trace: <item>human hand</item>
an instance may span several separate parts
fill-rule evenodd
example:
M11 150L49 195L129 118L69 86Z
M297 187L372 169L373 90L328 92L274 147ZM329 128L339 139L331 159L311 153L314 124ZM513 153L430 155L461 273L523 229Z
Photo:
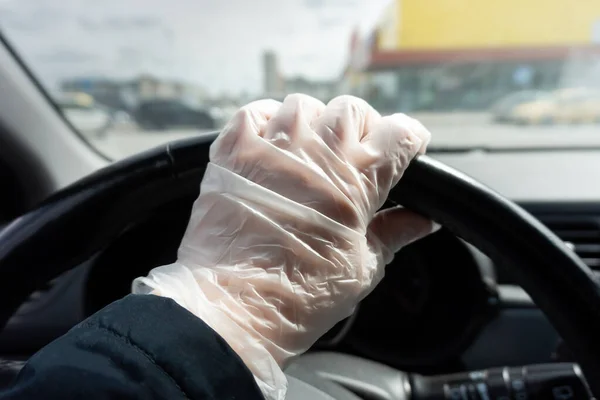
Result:
M326 105L308 96L290 95L281 103L271 100L258 101L243 107L223 130L211 147L210 160L181 245L176 263L154 269L147 278L138 278L134 283L134 293L154 292L173 299L202 319L223 337L250 368L266 398L284 399L286 382L282 369L287 361L305 351L337 322L350 315L358 302L371 292L384 275L384 267L401 247L434 231L434 223L403 208L395 208L377 212L415 155L424 152L431 135L418 121L402 114L382 117L364 101L350 96L338 97Z

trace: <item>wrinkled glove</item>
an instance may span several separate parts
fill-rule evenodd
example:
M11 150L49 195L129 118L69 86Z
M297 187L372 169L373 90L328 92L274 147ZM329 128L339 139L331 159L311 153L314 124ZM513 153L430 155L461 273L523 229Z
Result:
M337 322L351 315L358 302L371 292L384 275L384 267L401 247L434 231L434 223L403 208L395 208L377 212L413 157L424 152L431 135L419 122L403 114L382 117L364 101L350 96L337 97L326 106L316 99L301 95L290 95L281 103L270 100L257 101L241 108L211 146L209 163L175 263L152 270L147 277L135 279L133 293L152 293L172 298L204 321L223 337L248 366L267 399L284 399L287 382L282 370L291 358L304 352Z

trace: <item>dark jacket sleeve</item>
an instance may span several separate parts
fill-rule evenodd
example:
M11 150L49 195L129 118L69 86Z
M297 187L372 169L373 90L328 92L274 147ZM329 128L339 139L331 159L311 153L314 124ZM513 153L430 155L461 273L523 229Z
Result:
M201 320L169 299L151 295L129 295L123 299L111 304L72 329L66 334L41 350L30 359L17 378L12 388L0 394L0 400L25 399L204 399L263 399L250 371L222 338Z

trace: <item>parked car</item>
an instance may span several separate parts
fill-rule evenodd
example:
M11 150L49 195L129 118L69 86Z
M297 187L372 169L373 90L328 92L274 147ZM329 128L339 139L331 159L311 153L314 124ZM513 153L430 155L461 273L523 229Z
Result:
M583 88L569 88L556 90L549 95L532 101L520 104L513 108L509 120L516 123L529 125L542 124L567 123L594 122L600 120L600 95L593 91Z
M139 126L148 130L159 130L176 127L181 128L215 129L216 125L215 120L209 111L175 100L154 100L143 102L134 113L134 117Z
M491 112L493 120L500 123L507 122L512 122L513 118L514 109L518 106L522 104L538 100L547 96L548 96L548 93L543 91L529 90L525 90L512 93L501 98L491 107Z
M567 98L560 102L556 108L553 117L553 122L574 124L581 123L600 123L600 93L591 91L578 94Z

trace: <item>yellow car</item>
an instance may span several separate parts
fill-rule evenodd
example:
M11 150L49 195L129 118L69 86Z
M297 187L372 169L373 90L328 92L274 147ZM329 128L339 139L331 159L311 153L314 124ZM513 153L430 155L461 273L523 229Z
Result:
M512 115L510 116L510 120L515 123L531 125L534 124L548 124L553 122L553 116L556 112L556 102L551 98L544 98L538 100L518 105L512 111Z
M563 123L583 123L600 122L600 94L586 89L562 89L554 92L550 95L536 100L518 105L512 111L510 120L516 123L529 125Z
M61 94L65 101L71 104L86 108L92 107L95 105L95 101L93 97L87 93L77 92L68 92Z

